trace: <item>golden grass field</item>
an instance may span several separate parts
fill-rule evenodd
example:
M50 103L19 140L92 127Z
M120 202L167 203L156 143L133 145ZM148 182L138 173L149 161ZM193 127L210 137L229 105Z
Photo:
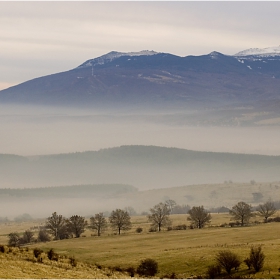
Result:
M47 256L43 256L43 263L39 263L35 258L32 250L26 251L21 251L17 248L13 248L12 252L3 254L4 253L0 253L0 279L12 279L31 278L36 279L41 278L45 278L52 279L50 278L75 279L89 279L104 278L102 279L110 278L108 279L117 278L128 278L128 275L105 268L103 269L99 269L94 265L90 265L82 263L78 263L76 267L72 267L69 263L68 258L63 258L58 261L52 261L48 260Z
M212 222L210 226L203 229L194 229L153 232L148 231L150 226L145 216L132 217L133 229L118 236L109 230L99 237L92 231L88 230L82 235L85 237L43 243L31 244L31 248L39 247L46 251L52 247L58 254L73 256L78 260L79 264L84 266L98 264L104 267L111 267L118 266L125 268L132 266L136 268L142 259L149 258L155 259L159 265L158 277L175 272L178 278L186 278L205 275L208 265L213 264L216 253L225 249L229 249L238 254L242 260L248 256L252 245L261 245L266 257L263 270L255 275L251 273L251 277L258 278L280 278L280 273L278 269L280 265L280 223L257 224L253 222L250 226L240 227L220 227L221 224L230 222L230 215L226 214L212 214ZM7 243L6 234L13 231L22 232L37 223L35 222L1 226L0 237L0 244ZM187 215L171 215L173 226L180 224L189 224L186 219ZM1 278L27 278L19 274L5 276L2 268L7 266L1 256ZM87 269L83 275L65 274L64 278L94 278ZM232 276L249 275L246 264L242 263L239 270ZM61 278L61 273L53 269L53 274L46 274L43 278ZM143 233L134 232L137 227L143 227ZM96 278L106 278L108 274L104 273ZM252 222L262 220L259 218L252 218ZM30 272L29 278L37 278ZM44 275L43 265L40 275ZM43 222L38 220L37 224ZM14 266L19 267L15 262Z

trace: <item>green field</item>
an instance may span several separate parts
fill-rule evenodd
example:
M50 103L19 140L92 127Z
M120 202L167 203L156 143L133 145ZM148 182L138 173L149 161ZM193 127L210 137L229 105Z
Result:
M280 274L278 270L280 266L280 223L254 223L259 219L253 218L251 226L239 227L220 227L221 224L230 222L230 218L229 214L213 214L211 226L203 229L171 230L173 231L151 232L148 231L149 227L146 217L142 216L132 218L133 228L129 231L117 236L109 230L98 238L93 231L87 230L83 237L35 244L30 247L39 247L45 250L52 248L59 254L73 255L78 261L93 264L99 264L105 267L119 266L123 269L133 265L136 268L142 259L149 258L155 259L159 264L158 277L175 272L178 277L183 278L191 277L205 274L208 265L213 264L216 253L225 249L229 249L237 253L243 261L249 254L252 245L261 245L266 256L265 263L263 270L255 275L254 278L280 278ZM183 224L189 224L186 220L186 215L170 215L174 225ZM241 275L250 275L246 265L242 263L238 272L233 274L234 278ZM143 228L143 232L139 234L134 231L139 226ZM4 233L4 226L0 231ZM11 228L16 229L16 224ZM20 225L21 230L24 225Z

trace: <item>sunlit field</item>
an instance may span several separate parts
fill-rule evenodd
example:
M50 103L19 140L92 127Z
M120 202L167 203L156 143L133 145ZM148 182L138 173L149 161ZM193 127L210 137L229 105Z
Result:
M159 265L159 271L157 276L161 277L165 275L170 275L173 271L178 277L183 278L198 276L204 277L208 266L215 263L214 257L220 250L229 249L239 255L243 261L249 254L252 245L261 245L266 258L264 268L254 276L251 271L251 277L258 278L280 278L278 269L280 266L279 262L280 242L280 223L275 222L266 224L262 223L260 218L253 217L250 226L238 227L229 227L230 217L228 213L222 214L212 214L212 222L208 227L201 229L173 230L169 231L165 229L161 232L149 232L150 225L145 216L132 217L133 228L126 232L121 232L121 235L117 235L109 229L98 238L95 231L88 230L79 238L68 239L43 243L31 244L31 248L39 247L46 251L52 248L59 254L63 255L74 256L79 263L86 263L92 265L97 264L103 267L117 267L126 268L130 266L137 267L142 259L151 258L157 261ZM7 243L8 240L6 234L10 231L15 231L22 232L32 226L34 226L34 222L30 223L14 224L6 225L1 227L1 243ZM171 215L172 225L189 224L186 219L188 215ZM238 271L234 273L234 277L245 275L249 276L248 268L243 262ZM136 227L144 228L141 233L136 233ZM38 224L43 223L40 220Z

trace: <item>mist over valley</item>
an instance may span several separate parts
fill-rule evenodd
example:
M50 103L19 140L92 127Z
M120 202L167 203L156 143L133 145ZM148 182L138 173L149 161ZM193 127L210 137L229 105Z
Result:
M14 196L9 192L2 192L1 200L16 204L17 211L28 212L30 202L41 209L37 214L45 215L50 205L58 210L71 212L74 206L77 212L86 214L92 211L105 211L113 206L122 207L133 205L142 211L168 196L162 192L181 186L197 186L187 188L189 193L175 198L183 204L203 204L209 207L222 206L224 202L230 205L230 191L211 200L211 194L222 192L219 185L228 182L247 184L252 180L271 183L279 181L280 152L279 141L280 137L279 94L279 54L265 55L241 53L231 57L215 52L202 56L179 57L169 54L152 52L126 53L113 52L97 58L89 60L72 70L35 79L5 90L0 91L0 129L1 139L0 162L1 174L0 178L1 190L51 188L55 194L57 186L76 186L77 190L84 185L115 186L131 186L135 192L101 197L95 195L70 197L65 193L58 198L41 195L36 198L23 195ZM150 190L158 190L161 194L150 201L148 197L141 197L141 193ZM265 188L248 191L248 200L254 192L264 194ZM207 195L199 196L193 194L202 188ZM228 184L226 188L236 193L233 184ZM202 185L215 184L210 187L207 192ZM272 191L262 199L275 196Z

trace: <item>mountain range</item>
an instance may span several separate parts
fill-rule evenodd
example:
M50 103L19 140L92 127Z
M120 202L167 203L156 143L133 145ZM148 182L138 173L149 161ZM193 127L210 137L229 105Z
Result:
M233 56L215 52L206 55L182 57L167 53L160 53L153 51L146 51L127 53L111 52L100 57L88 60L72 70L37 78L0 91L0 104L28 104L99 108L124 107L128 106L144 108L172 108L184 110L190 108L246 108L252 108L259 111L279 112L280 96L280 47L261 49L251 49L240 52Z

